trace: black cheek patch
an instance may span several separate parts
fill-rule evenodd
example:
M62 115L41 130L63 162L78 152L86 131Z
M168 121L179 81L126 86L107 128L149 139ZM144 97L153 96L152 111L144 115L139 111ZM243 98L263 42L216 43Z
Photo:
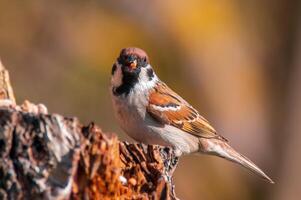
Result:
M115 72L117 68L116 64L114 64L112 68L111 74L112 76Z
M152 80L154 76L154 72L152 68L148 68L147 71L147 73L149 80Z

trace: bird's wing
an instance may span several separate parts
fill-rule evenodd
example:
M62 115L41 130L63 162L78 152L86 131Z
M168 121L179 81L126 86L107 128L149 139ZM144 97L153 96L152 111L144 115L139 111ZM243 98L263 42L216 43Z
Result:
M198 137L209 138L220 138L226 140L217 134L214 128L210 125L208 121L204 118L189 104L177 94L173 91L165 84L160 81L150 93L149 98L149 104L147 107L147 111L154 119L163 124L167 124L178 128L188 133Z

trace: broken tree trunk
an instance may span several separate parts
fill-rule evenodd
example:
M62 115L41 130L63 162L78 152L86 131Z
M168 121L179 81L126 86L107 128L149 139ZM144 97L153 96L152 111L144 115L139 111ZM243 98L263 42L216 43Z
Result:
M176 199L172 182L172 173L176 167L177 159L172 149L154 145L130 144L126 142L120 142L115 135L103 133L99 127L92 123L86 126L81 124L76 118L68 118L55 114L48 114L45 105L33 105L27 101L21 106L16 105L11 85L10 85L8 73L0 63L0 181L0 199L102 199Z

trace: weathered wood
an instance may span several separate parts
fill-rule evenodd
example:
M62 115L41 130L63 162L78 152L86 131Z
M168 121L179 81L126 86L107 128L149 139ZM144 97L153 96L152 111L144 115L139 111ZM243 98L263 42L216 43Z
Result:
M76 118L65 118L59 115L36 114L15 110L11 108L0 108L0 178L0 199L24 199L32 198L55 199L106 199L175 199L173 188L171 181L172 172L176 164L172 149L155 146L146 146L139 144L130 144L126 142L119 142L117 136L104 134L96 125L82 126Z
M73 183L73 179L79 158L81 135L79 134L80 130L77 120L73 119L64 118L58 115L35 115L31 113L25 113L11 109L0 109L0 122L1 126L0 139L0 169L1 179L0 186L1 194L0 199L28 199L32 198L37 199L63 199L69 196Z
M16 103L12 87L11 86L9 75L8 71L5 68L2 64L0 59L0 99L6 99L11 100L13 104L17 104Z

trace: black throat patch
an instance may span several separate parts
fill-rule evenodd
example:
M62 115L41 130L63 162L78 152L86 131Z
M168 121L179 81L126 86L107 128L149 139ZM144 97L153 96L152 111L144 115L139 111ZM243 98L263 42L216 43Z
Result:
M122 70L123 76L122 80L122 84L119 87L113 88L113 94L117 96L123 95L123 93L126 97L134 87L137 82L138 82L138 78L139 76L140 70L139 70L135 72L130 72L132 73Z

